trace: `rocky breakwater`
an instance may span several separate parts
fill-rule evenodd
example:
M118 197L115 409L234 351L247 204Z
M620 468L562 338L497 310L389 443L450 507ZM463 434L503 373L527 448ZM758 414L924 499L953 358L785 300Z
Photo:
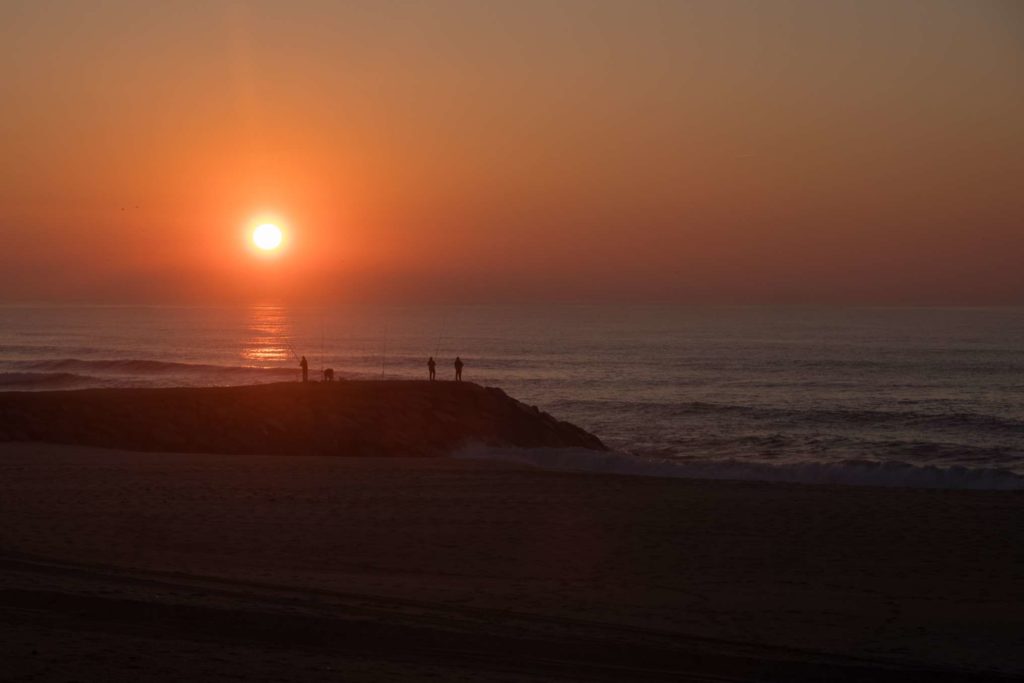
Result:
M191 388L133 388L68 391L0 393L0 441L36 441L144 451L250 454L365 456L443 456L469 444L506 447L577 447L606 450L598 437L511 398L501 390L468 383L409 381L343 381L330 383L283 383L247 386Z

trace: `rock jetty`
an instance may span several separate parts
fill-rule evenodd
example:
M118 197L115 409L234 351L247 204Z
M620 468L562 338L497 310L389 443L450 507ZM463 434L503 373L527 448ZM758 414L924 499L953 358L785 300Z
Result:
M600 439L580 428L513 399L500 389L469 383L411 381L342 381L330 383L282 383L246 386L189 388L128 388L67 391L0 393L0 441L35 441L144 451L243 454L367 456L443 456L469 444L505 447L579 447L606 451Z

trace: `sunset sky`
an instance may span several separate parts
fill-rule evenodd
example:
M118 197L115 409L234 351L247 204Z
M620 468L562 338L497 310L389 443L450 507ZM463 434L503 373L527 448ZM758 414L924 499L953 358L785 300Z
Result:
M223 303L265 299L415 303L663 301L697 303L1024 304L1024 2L830 2L251 2L57 2L7 0L0 5L0 302ZM248 235L261 221L279 223L287 237L278 254L255 254Z

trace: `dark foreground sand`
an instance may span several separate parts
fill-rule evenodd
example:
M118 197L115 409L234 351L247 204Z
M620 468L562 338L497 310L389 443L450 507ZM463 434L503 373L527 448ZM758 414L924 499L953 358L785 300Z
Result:
M1024 498L1018 493L913 491L639 478L550 472L459 460L144 454L33 444L0 444L0 679L29 681L612 680L934 681L1001 680L1024 675Z

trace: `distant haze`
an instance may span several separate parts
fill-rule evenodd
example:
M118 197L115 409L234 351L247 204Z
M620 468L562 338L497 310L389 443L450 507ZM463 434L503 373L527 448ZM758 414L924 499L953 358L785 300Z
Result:
M262 299L412 302L659 301L709 303L1024 304L1024 3L1011 1L709 2L45 2L10 0L0 6L0 301L221 303ZM287 250L276 258L261 258L247 249L245 231L261 216L279 217L288 234Z

